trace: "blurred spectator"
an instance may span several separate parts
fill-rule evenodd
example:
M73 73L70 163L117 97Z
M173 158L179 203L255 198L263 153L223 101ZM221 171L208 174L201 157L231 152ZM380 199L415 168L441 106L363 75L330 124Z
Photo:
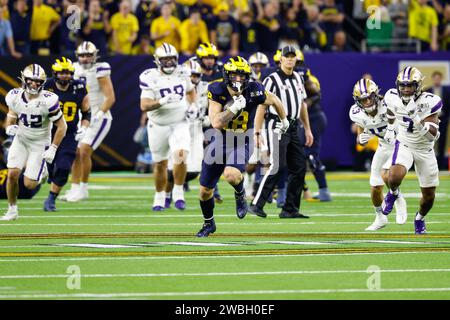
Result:
M337 31L342 30L342 25L344 18L343 9L342 5L335 3L335 0L324 0L324 5L320 6L319 22L321 22L321 28L325 31L327 38L327 44L326 49L330 49L333 43L334 35Z
M151 38L154 42L155 49L161 45L165 42L173 45L180 53L180 40L179 29L181 24L180 20L172 15L172 9L171 4L166 3L161 6L161 16L152 21L151 28Z
M437 14L435 9L427 4L427 0L410 0L409 7L409 31L408 33L410 38L419 40L421 43L422 51L427 51L429 50L434 51L438 50L438 41L437 43L438 36L438 32L437 28L438 24L438 19Z
M29 5L27 4L27 0L17 0L15 1L9 1L8 6L9 6L10 18L11 25L14 32L14 39L15 47L16 51L21 53L24 55L30 55L30 34L32 15L33 7L31 1L28 1Z
M308 43L308 46L318 50L325 48L327 43L327 38L325 33L320 26L319 17L319 10L317 6L313 6L308 9L308 14L310 30L310 43Z
M158 7L158 0L140 0L135 12L135 14L139 22L138 43L143 42L139 45L144 48L149 47L150 43L150 29L152 21L156 18L157 11Z
M107 50L108 36L112 29L109 21L108 12L103 10L100 5L100 0L90 0L88 11L88 16L83 21L81 27L81 31L80 35L84 41L88 41L92 42L96 46L99 51L99 54L103 56L107 54Z
M443 15L441 23L439 27L439 42L440 40L442 50L449 51L450 49L450 3L447 3L444 8Z
M442 85L443 75L440 71L434 71L432 74L432 86L425 91L430 92L441 97L443 105L439 115L439 121L440 119L439 127L440 137L436 144L437 148L437 159L440 170L445 170L448 166L446 158L447 148L446 149L447 141L447 131L450 114L450 87Z
M75 5L80 11L81 17L80 17L82 22L86 13L85 8L85 0L67 0L63 2L62 15L62 24L59 29L59 49L63 55L72 55L76 49L80 41L81 31L82 25L70 25L75 22L72 16L74 12L70 7ZM58 42L53 46L58 46ZM52 49L54 53L56 49ZM78 26L80 27L78 30Z
M132 46L133 42L137 39L137 33L139 30L139 24L137 19L131 12L131 3L127 0L122 0L119 7L119 12L115 14L111 17L112 38L113 42L113 52L120 54L131 54Z
M393 24L392 38L393 40L406 39L408 38L408 0L393 0L391 4L387 7Z
M7 56L7 51L5 47L8 47L10 53L13 57L17 58L21 58L22 54L16 51L15 48L14 40L13 36L13 32L10 21L4 18L4 12L8 9L6 3L0 5L0 56Z
M181 50L184 55L190 56L194 54L196 50L200 43L209 42L208 31L206 24L201 18L199 10L195 8L191 9L189 18L185 20L181 24L180 28L181 46Z
M114 0L101 0L101 5L103 9L107 12L108 17L111 17L119 11L119 5L120 1Z
M347 41L346 34L344 31L340 30L334 33L334 41L331 50L334 52L347 52L352 51L351 47L348 45Z
M242 13L238 28L239 30L239 50L245 54L250 54L259 51L257 26L253 19L252 13L249 11Z
M215 43L219 51L219 55L224 56L222 55L226 54L233 56L238 55L239 40L239 36L237 23L235 19L231 16L229 14L230 7L225 1L217 6L215 10L217 15L211 22L210 35L211 43Z
M309 10L317 10L317 6L306 7L304 0L293 0L292 4L292 8L295 13L295 19L300 29L299 32L300 37L299 42L300 48L308 50L309 47L316 47L312 39L312 34L314 31L311 26L309 20Z
M261 36L259 39L259 51L267 53L273 53L279 48L280 26L279 22L276 16L276 7L271 3L264 4L262 18L257 21L258 27L258 32Z
M280 35L280 42L279 47L283 47L287 45L291 45L296 48L300 48L300 43L303 36L303 31L300 27L299 22L298 24L296 12L294 8L288 8L283 19L281 24Z
M52 8L53 8L56 13L62 17L61 24L58 25L52 33L49 40L50 46L50 52L53 54L59 54L60 50L61 44L67 40L68 40L70 30L66 26L64 17L66 12L63 8L62 4L57 0L46 0L45 3ZM68 4L74 4L77 2L74 0L67 0ZM66 31L62 35L62 28Z
M49 40L53 33L56 28L60 25L61 21L61 16L51 7L45 4L43 4L43 0L33 0L33 11L32 16L30 37L31 41L31 54L48 55L50 52L50 45Z

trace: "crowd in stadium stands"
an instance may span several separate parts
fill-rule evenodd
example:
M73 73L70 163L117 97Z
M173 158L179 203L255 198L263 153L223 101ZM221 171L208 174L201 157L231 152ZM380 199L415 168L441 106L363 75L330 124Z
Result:
M361 40L365 40L371 51L400 51L419 42L423 51L450 50L450 0L253 0L124 0L120 1L106 0L0 0L0 56L10 55L16 58L31 54L45 55L52 54L72 54L79 43L84 40L92 41L100 50L100 55L123 54L128 55L151 54L157 46L164 42L172 43L181 54L192 55L199 44L208 41L217 45L221 55L249 54L258 51L272 53L284 45L291 44L307 51L331 51L336 52L361 50Z

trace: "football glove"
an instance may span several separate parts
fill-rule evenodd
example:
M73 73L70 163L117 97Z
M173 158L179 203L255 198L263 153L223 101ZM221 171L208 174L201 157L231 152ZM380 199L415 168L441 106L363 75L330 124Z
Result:
M358 135L358 143L361 145L366 145L370 139L371 137L371 135L366 132L362 132L362 133Z
M186 112L186 117L188 121L193 121L199 118L200 114L199 109L195 103L192 103L188 108Z
M42 155L43 159L48 163L52 163L55 157L56 153L58 147L56 145L52 144Z
M169 103L172 103L180 101L182 98L182 96L176 93L171 93L159 99L159 104L162 106Z
M396 135L395 128L393 125L389 124L387 127L385 134L383 139L389 144L394 144L396 139Z
M86 133L87 129L87 127L83 126L81 126L77 131L75 135L75 141L79 141L82 140Z
M17 125L9 125L11 126L7 126L5 131L8 136L15 136L17 133L19 129L19 126Z
M240 96L233 96L234 102L230 107L229 109L234 115L238 114L240 110L244 109L246 105L246 101L244 96L242 95L238 95Z
M277 133L279 141L281 138L282 134L286 133L289 127L289 121L286 119L288 118L285 118L280 121L282 122L278 122L275 126L274 132Z

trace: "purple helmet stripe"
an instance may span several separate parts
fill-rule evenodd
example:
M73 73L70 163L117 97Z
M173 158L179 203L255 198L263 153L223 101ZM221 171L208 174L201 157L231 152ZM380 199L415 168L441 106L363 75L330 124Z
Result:
M365 93L367 93L366 81L364 78L363 82L364 88Z
M361 95L363 92L361 83L362 79L359 81L359 87Z
M410 67L406 67L403 74L403 81L405 81L409 80L409 75L407 76L407 72L409 74L409 73Z

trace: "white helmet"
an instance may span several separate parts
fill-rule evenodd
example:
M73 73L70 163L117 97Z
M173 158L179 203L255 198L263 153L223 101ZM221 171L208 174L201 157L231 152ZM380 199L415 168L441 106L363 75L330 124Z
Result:
M267 67L269 65L269 61L267 56L264 53L260 52L256 52L250 56L248 61L251 67L254 64L260 64L265 66L263 67Z
M31 64L26 67L22 72L21 70L21 75L20 79L22 83L22 88L29 94L33 95L37 95L42 90L47 79L46 74L44 70L40 65L36 64ZM30 80L40 83L36 88L30 85Z
M191 78L191 82L196 85L197 84L200 82L200 78L202 74L202 69L200 65L195 59L195 57L186 61L184 64L187 68L190 74L192 76L196 76L195 81L194 81L192 77Z
M98 51L99 51L93 43L89 41L83 41L77 48L75 52L76 55L81 66L86 69L90 69L95 63L97 61L98 55ZM83 57L89 57L86 61Z
M167 74L171 74L176 68L178 64L178 53L174 46L167 43L164 43L156 49L154 54L155 62L159 70Z

